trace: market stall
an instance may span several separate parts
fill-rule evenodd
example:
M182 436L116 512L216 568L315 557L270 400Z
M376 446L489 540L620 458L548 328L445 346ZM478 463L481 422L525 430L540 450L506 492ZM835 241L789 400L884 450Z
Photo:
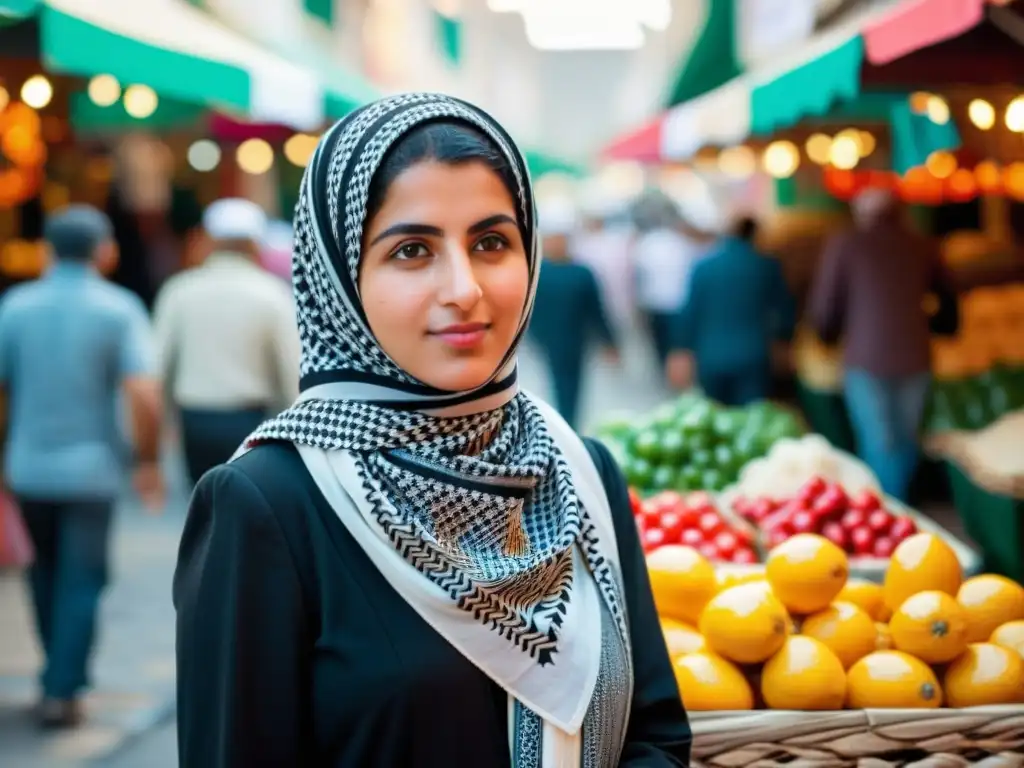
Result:
M785 410L768 404L730 411L696 397L685 396L651 413L611 421L600 430L634 485L633 508L647 556L648 571L669 654L694 732L693 765L711 768L760 765L855 766L1020 766L1024 747L1024 587L1008 578L983 571L990 564L927 517L884 496L869 468L817 435L799 436L801 423ZM1008 465L1005 435L1001 461L961 457L964 467ZM698 478L688 470L698 465L713 467ZM1000 446L990 441L987 451L995 456ZM713 482L717 490L695 490Z

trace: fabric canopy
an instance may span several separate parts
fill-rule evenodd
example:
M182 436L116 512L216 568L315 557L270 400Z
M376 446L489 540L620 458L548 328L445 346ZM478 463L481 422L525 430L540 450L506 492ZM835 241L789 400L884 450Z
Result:
M841 103L857 99L861 92L861 69L870 48L879 56L902 56L922 47L962 34L983 19L983 13L976 8L980 0L907 0L894 4L870 4L843 24L818 36L764 68L737 76L723 85L676 106L637 131L619 139L604 150L604 156L650 162L687 159L703 146L736 144L751 134L764 136L791 126L806 118L826 116ZM919 21L914 35L900 34L899 29L906 31L907 19ZM928 23L921 21L923 13L928 16Z
M41 12L41 45L44 61L52 70L85 76L107 73L126 83L143 83L170 97L240 110L257 120L284 123L300 129L314 128L323 121L325 95L319 80L312 71L269 52L222 25L207 14L182 0L47 0Z
M185 0L0 0L0 20L39 16L41 58L50 70L86 77L106 73L127 84L147 84L163 97L205 105L241 115L258 122L277 123L301 130L315 130L326 118L337 118L380 95L370 84L304 47L285 55L270 51L240 35Z

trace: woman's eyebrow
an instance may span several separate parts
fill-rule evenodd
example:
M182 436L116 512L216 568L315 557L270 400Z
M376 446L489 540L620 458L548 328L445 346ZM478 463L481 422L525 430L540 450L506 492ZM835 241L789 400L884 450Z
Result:
M440 237L444 235L443 230L437 227L423 224L411 223L398 223L386 229L373 239L371 245L375 244L383 239L398 235L418 235Z
M495 214L479 221L468 228L468 234L476 234L500 224L506 223L514 225L517 225L516 220L512 217L505 214Z
M444 231L440 228L430 225L415 223L398 223L386 229L379 234L371 241L371 246L386 238L401 235L415 235L439 237L443 237ZM481 220L470 226L467 230L469 234L477 234L499 224L508 224L517 225L516 219L506 214L495 214Z

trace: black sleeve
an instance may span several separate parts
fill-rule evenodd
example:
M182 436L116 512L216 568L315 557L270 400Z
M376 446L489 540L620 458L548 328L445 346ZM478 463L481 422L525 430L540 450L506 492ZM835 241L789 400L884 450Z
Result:
M680 696L653 601L644 558L632 513L626 483L608 450L598 442L589 438L584 441L602 477L612 512L622 571L631 635L635 681L631 715L620 766L638 768L663 768L689 766L692 734Z
M180 765L207 768L290 768L309 764L310 723L307 678L310 638L303 595L291 553L277 521L261 492L240 469L231 465L217 468L203 477L192 497L182 538L172 590L177 614L177 704Z

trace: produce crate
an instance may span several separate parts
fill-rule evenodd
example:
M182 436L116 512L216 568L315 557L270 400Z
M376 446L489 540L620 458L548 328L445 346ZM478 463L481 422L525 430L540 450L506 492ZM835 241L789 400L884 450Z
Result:
M1024 583L1024 474L1021 470L1021 446L1024 442L1024 412L1019 411L1008 415L989 428L976 433L959 432L947 434L932 441L931 449L943 459L950 479L955 505L968 534L981 550L984 570L1001 574Z
M911 517L919 531L931 533L941 537L952 548L960 563L965 578L979 574L985 569L981 555L930 518L890 497L885 497L884 502L886 508L896 515ZM884 578L885 572L890 562L890 558L856 557L851 556L849 560L850 564L850 576L880 583Z
M946 465L953 491L955 505L968 534L981 550L981 557L985 571L1001 574L1024 584L1024 500L993 492L976 483L962 466L951 460L947 460Z
M1024 768L1024 704L960 709L906 710L850 710L830 712L780 711L724 712L695 712L689 714L694 737L691 764L695 768L771 768L794 765L803 768L894 768L899 765L920 768L960 768L965 765L992 768Z

